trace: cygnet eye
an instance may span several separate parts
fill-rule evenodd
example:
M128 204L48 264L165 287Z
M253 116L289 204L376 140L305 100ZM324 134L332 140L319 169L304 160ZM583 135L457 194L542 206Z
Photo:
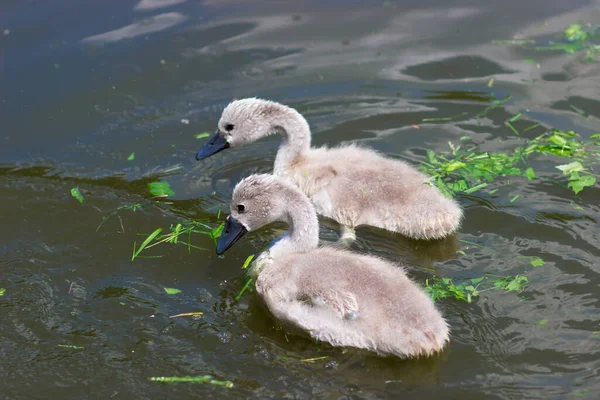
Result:
M239 204L238 206L237 204L237 209L238 213L243 213L245 210L245 206L241 204Z
M234 125L232 124L226 124L225 127L224 127L227 132L229 132L234 129Z

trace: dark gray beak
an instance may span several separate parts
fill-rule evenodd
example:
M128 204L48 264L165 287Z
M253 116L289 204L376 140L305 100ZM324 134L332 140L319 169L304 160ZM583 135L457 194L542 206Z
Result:
M225 149L230 147L225 137L218 129L213 136L211 136L207 143L203 147L196 155L196 159L199 161L217 153Z
M229 216L227 220L216 247L216 251L217 255L222 255L226 251L236 242L241 238L248 232L246 228L236 219Z

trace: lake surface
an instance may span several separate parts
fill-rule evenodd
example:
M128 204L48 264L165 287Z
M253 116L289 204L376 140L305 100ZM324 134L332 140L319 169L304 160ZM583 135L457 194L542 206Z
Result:
M491 41L528 37L547 44L573 22L600 22L600 4L596 1L305 1L177 0L32 2L4 0L0 6L0 221L0 345L0 397L9 399L256 398L322 399L437 398L452 399L597 398L600 391L600 191L597 185L575 195L555 168L561 161L541 154L526 160L536 173L536 180L513 176L496 179L486 190L456 196L466 213L459 234L440 242L418 242L374 229L360 228L353 249L407 264L410 276L422 285L434 275L461 281L488 273L503 276L525 275L530 283L522 293L488 290L468 303L449 298L437 301L452 328L451 345L437 357L404 361L349 349L339 349L282 332L251 291L235 300L245 282L241 264L277 237L285 227L276 225L248 235L221 259L215 255L213 239L206 235L192 235L192 243L205 251L164 243L141 254L164 257L131 259L134 242L139 246L146 234L190 218L217 227L227 215L232 188L242 176L271 170L278 142L277 136L197 162L193 157L205 140L194 135L213 131L224 107L234 98L261 96L296 107L310 121L315 146L355 142L419 166L428 151L442 152L469 139L484 151L507 151L545 131L522 129L537 122L545 127L576 131L585 138L600 130L600 63L586 63L582 53L538 52ZM235 383L233 388L185 383L170 385L149 381L152 376L208 375ZM176 194L165 199L152 198L146 184L163 179L168 181ZM321 237L324 242L337 240L335 225L322 220ZM473 117L490 106L491 94L497 99L513 96L478 121ZM503 123L521 111L518 137ZM86 200L82 205L70 193L76 186ZM537 256L546 263L535 268L529 261ZM202 311L202 317L168 317ZM136 212L118 207L140 203ZM450 117L456 118L426 122L422 119ZM163 288L182 290L171 296Z

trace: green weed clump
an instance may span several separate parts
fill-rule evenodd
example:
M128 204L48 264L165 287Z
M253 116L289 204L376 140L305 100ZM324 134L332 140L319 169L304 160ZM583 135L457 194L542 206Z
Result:
M518 147L509 152L479 152L474 144L468 147L456 146L449 142L450 151L437 153L431 151L427 151L427 161L422 161L421 170L431 176L430 184L435 185L445 195L450 198L459 193L469 194L485 188L499 177L512 176L524 176L531 180L537 178L534 170L526 164L527 158L533 154L551 155L572 160L572 162L555 166L568 178L567 187L577 194L587 187L596 185L597 175L593 167L600 159L600 132L590 136L590 140L584 141L575 131L564 131L553 129L537 137L526 142L524 146ZM517 199L517 194L511 202Z
M518 45L524 48L536 51L561 51L567 54L572 54L584 51L586 56L586 62L590 62L595 60L596 53L600 50L600 46L596 43L600 37L596 32L600 29L600 25L594 25L587 23L573 23L561 32L558 41L550 41L545 45L536 45L535 40L529 39L501 40L496 40L492 41L493 44L506 45ZM526 62L532 59L525 59Z
M586 61L590 62L595 59L596 52L600 50L600 46L593 41L600 39L600 35L596 34L596 32L600 27L600 25L596 25L575 23L571 25L564 30L560 41L557 42L551 41L545 46L536 46L535 50L540 51L555 50L562 51L568 54L572 54L581 51L586 51Z
M476 152L473 148L467 149L449 143L452 152L436 153L432 151L427 152L427 162L422 162L422 170L432 177L430 182L439 188L444 195L451 197L460 192L469 194L484 188L498 177L502 176L517 175L532 176L533 170L518 166L524 163L522 155L522 149L518 148L511 154L505 153Z
M526 288L528 283L528 277L521 275L491 278L494 275L485 275L485 276L466 280L459 284L455 284L453 280L449 278L434 277L431 279L426 280L425 288L426 292L430 295L433 301L446 298L452 298L469 303L471 303L473 298L478 296L485 291L496 290L507 292L513 291L521 294Z
M591 141L583 141L577 133L573 131L562 131L554 129L539 136L530 142L524 152L525 156L534 152L552 155L573 160L572 162L556 166L556 168L563 172L563 175L568 176L568 186L576 195L586 187L595 186L597 175L593 168L600 158L600 133L596 133L590 136Z

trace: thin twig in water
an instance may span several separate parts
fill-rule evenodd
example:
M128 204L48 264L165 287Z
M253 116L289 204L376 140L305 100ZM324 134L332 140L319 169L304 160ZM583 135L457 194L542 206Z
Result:
M203 312L190 312L188 313L183 313L171 316L168 317L170 318L174 318L188 316L192 316L196 317L197 316L202 316L203 314Z
M328 356L324 356L322 357L311 358L300 360L298 361L303 362L309 362L311 363L315 361L323 360L329 358Z

